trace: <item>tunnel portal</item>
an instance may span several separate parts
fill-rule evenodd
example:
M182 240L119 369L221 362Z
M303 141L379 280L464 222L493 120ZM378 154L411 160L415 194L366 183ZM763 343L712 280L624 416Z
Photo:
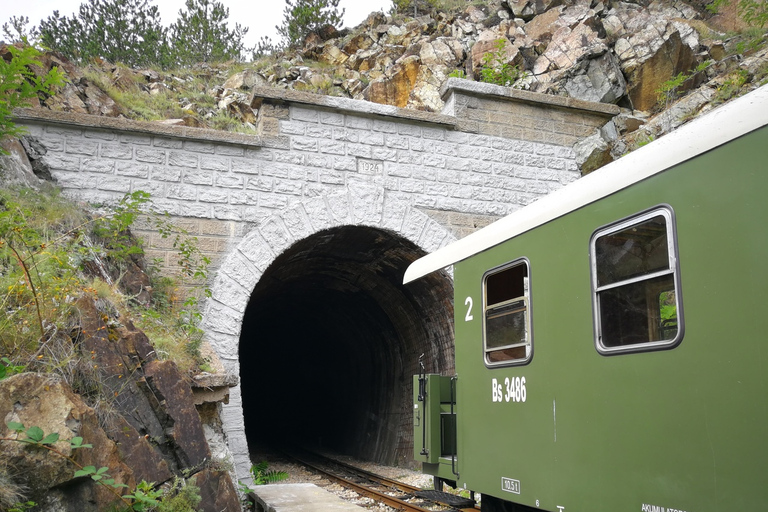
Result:
M246 434L250 445L280 442L318 447L385 464L410 465L412 460L411 376L418 372L418 357L424 353L428 372L453 372L453 319L452 282L445 273L435 273L405 287L401 282L406 266L425 253L411 242L391 232L370 227L346 226L322 231L296 243L274 260L256 285L245 312L239 346L240 371Z

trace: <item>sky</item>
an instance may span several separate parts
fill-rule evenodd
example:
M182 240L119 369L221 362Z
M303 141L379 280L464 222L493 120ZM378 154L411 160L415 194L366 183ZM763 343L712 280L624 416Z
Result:
M280 39L274 26L282 24L284 9L286 5L284 0L218 0L229 9L229 21L232 26L235 22L250 29L246 37L246 46L254 46L263 35L269 36L275 43ZM38 25L41 20L51 16L54 10L58 10L60 15L70 17L79 10L79 6L86 0L0 0L0 26L9 21L12 16L28 16L31 25ZM355 27L360 23L373 11L382 11L387 13L392 5L392 0L340 0L338 9L345 8L344 27ZM150 0L150 4L158 6L163 24L167 26L176 21L179 11L185 6L185 0Z

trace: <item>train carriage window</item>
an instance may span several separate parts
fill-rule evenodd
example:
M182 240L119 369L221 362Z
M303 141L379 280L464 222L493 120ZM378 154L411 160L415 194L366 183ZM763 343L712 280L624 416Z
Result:
M499 269L489 272L484 278L484 350L486 363L490 366L525 363L531 359L531 336L529 306L529 277L527 260L520 260Z
M674 218L671 210L664 206L596 231L591 240L592 277L595 318L596 344L598 351L605 354L674 347L682 338L681 320L682 316L680 301L676 248L674 241Z

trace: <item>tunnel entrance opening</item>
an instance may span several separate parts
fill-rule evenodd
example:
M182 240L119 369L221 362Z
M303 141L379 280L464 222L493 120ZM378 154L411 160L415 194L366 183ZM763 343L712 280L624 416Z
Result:
M446 274L439 272L404 287L401 279L408 265L425 253L414 244L392 232L368 227L347 226L323 231L296 243L275 259L255 286L244 316L239 346L240 372L246 435L250 445L285 443L321 448L384 464L412 465L412 434L411 375L418 373L418 357L424 353L430 372L453 373L453 321L452 282Z

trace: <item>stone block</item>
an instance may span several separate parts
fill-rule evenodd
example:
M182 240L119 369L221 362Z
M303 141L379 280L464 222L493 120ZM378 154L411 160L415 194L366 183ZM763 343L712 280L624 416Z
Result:
M314 139L302 137L292 137L291 142L291 148L295 151L310 151L314 152L318 151L318 141Z
M179 182L181 179L181 169L172 169L164 167L152 167L150 173L152 181L153 180L171 182Z
M329 185L343 185L345 182L345 175L341 172L334 171L330 170L321 170L318 177L320 182L321 183Z
M214 173L210 171L192 170L183 170L183 182L188 184L201 185L213 185L213 181Z
M278 180L275 184L274 192L278 194L285 194L298 196L302 195L303 182Z
M340 113L323 111L319 111L319 119L322 124L336 126L344 126L344 115Z
M299 166L304 165L305 161L305 155L299 153L288 151L277 151L274 155L274 161L280 163L285 163Z
M345 119L345 124L348 128L364 130L365 131L369 131L373 129L373 119L365 117L360 117L351 115L347 115Z
M106 141L112 141L117 139L117 134L113 132L108 131L94 130L84 130L84 137L87 139L96 139Z
M377 160L383 160L393 162L397 161L397 151L394 149L378 147L373 147L371 153L371 158Z
M103 158L125 160L129 160L133 158L133 147L128 144L109 144L103 143L101 146L100 156Z
M92 156L97 155L99 147L99 142L93 142L76 139L66 139L66 151L68 154Z
M318 143L318 148L319 152L324 154L345 155L346 153L346 146L344 142L339 141L335 141L320 140Z
M318 111L314 109L297 106L291 106L290 111L290 118L293 120L316 123L319 119Z
M220 155L229 156L243 156L246 150L242 147L222 145L216 145L215 150L216 154Z
M138 146L151 145L152 141L151 136L135 134L124 133L119 135L119 142L129 144L133 146Z
M243 176L240 176L232 174L225 174L217 173L215 176L215 186L220 187L238 189L243 189L245 181Z
M349 145L347 149L347 155L351 156L370 159L373 151L371 146L359 145Z
M196 155L178 151L171 151L168 155L168 165L171 166L193 168L198 168L198 156Z
M131 179L115 178L114 177L109 179L100 180L98 187L100 190L124 193L127 193L131 191Z
M135 148L134 156L137 161L155 164L166 164L166 152L163 150L149 149L139 148Z
M219 205L214 205L212 208L214 218L223 220L242 221L242 210L239 206L235 205L227 205L221 204Z
M333 131L332 138L336 140L353 143L358 143L360 139L360 135L358 131L353 130L345 128L334 128Z
M213 203L227 203L229 199L229 194L227 191L223 191L214 189L201 188L198 193L198 201L202 202Z
M357 159L353 157L334 157L333 162L333 169L341 171L353 171L353 172L357 170Z
M113 174L115 170L115 161L110 160L92 159L83 159L81 165L81 171L93 172L103 174Z
M255 190L267 192L270 192L274 190L274 186L275 180L269 177L253 177L248 179L246 185L246 189L251 190ZM234 192L231 197L235 197L236 195ZM241 195L243 194L236 194Z
M231 170L234 172L248 174L258 174L260 170L260 165L266 165L261 163L257 160L247 160L233 159L231 162Z
M197 153L212 154L216 152L215 144L205 142L183 141L182 147L185 151Z
M223 171L228 171L230 166L230 159L226 158L218 157L206 156L204 155L200 157L199 164L200 168L204 170Z
M65 171L80 171L80 157L61 155L44 156L44 161L48 164L52 171L56 171L60 170Z
M176 139L169 139L165 138L155 137L153 140L153 146L161 148L172 149L181 149L183 146L183 141Z

